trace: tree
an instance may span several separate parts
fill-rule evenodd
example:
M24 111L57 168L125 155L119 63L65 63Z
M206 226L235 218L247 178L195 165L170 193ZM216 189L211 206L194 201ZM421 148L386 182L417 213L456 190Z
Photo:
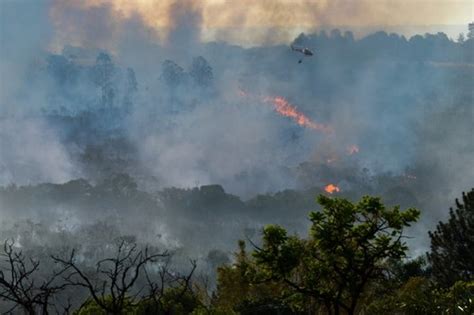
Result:
M122 314L133 307L137 305L136 297L139 291L134 287L138 278L144 270L146 264L155 262L160 258L168 256L167 252L161 253L150 253L147 246L142 250L138 250L136 244L126 242L123 240L118 244L115 256L97 261L95 273L92 273L81 266L78 262L74 250L68 258L52 257L54 261L63 266L65 270L70 271L62 278L69 286L84 288L87 290L91 297L81 308L93 309L96 314L99 310L108 314Z
M92 69L93 73L93 80L96 85L101 89L101 104L104 106L112 106L114 102L115 92L115 88L113 84L113 81L116 70L111 58L108 54L104 53L100 53L96 59L96 63Z
M212 84L213 78L213 71L207 60L203 56L199 56L194 58L191 65L189 72L190 75L196 85L202 87L208 87Z
M148 289L148 293L140 302L137 307L137 314L189 314L200 305L201 307L201 302L193 290L192 285L192 278L197 266L195 259L190 261L192 267L189 273L183 274L171 270L169 267L171 261L169 256L159 267L158 276L158 280L154 281L150 273L145 270L146 280Z
M218 275L217 288L213 303L214 308L222 310L227 314L232 314L235 312L239 314L293 314L290 309L285 290L287 286L281 283L260 281L255 279L256 266L253 257L247 253L244 241L239 241L239 249L235 254L235 263L232 265L224 265L218 268Z
M463 33L460 33L457 40L458 43L463 44L465 41L465 37Z
M432 267L433 275L440 284L446 287L453 285L457 280L472 281L474 277L474 188L470 192L462 194L462 203L457 198L455 201L456 209L450 208L449 217L447 223L439 222L434 232L429 232L431 243L431 251L427 254Z
M40 274L40 262L31 258L27 259L21 251L14 251L14 242L6 240L4 244L4 252L0 255L5 258L0 267L0 299L13 304L12 308L7 313L9 313L19 307L27 314L48 314L49 309L52 305L51 301L55 295L66 289L67 284L63 282L57 283L65 269L54 271L48 276L45 277Z
M467 36L468 39L470 40L474 39L474 30L473 23L470 23L469 26L469 30Z
M48 71L56 81L60 85L68 84L69 83L73 83L77 78L78 73L78 69L73 62L72 62L65 57L61 55L56 55L52 54L47 57L47 69Z
M349 314L355 314L358 304L370 282L381 276L386 261L390 259L402 259L408 249L403 240L403 229L419 218L419 211L413 208L402 211L397 207L387 209L378 198L365 196L356 205L343 198L330 198L322 195L317 199L323 209L319 212L310 212L310 219L312 223L309 239L302 239L296 236L289 236L284 228L276 225L266 226L263 232L263 245L254 252L257 268L256 278L260 281L270 281L283 283L310 300L323 304L329 314L340 314L341 310Z
M138 186L134 179L127 173L118 173L104 179L97 187L99 189L103 192L110 193L116 195L121 195L129 197L137 193L137 188Z
M300 33L294 40L292 44L295 45L300 46L304 46L309 42L308 35L307 37L304 33Z
M196 267L196 261L191 261L192 267L191 271L186 275L182 275L169 269L170 257L169 255L166 260L161 263L158 272L158 281L152 280L152 275L144 267L143 269L148 289L148 293L135 301L134 296L128 295L125 298L126 303L122 304L121 308L117 308L117 313L111 314L133 314L137 315L146 314L152 314L163 315L167 314L180 315L190 314L203 305L200 300L193 290L191 280ZM91 298L84 303L77 313L79 315L105 315L110 314L110 311L102 307L95 299ZM102 299L104 304L108 305L112 305L116 299L113 295L108 295Z
M132 100L138 89L138 84L136 78L135 71L131 68L127 68L126 73L126 84L125 93L123 101L123 102L126 108L132 105Z
M180 85L180 84L184 82L185 77L185 73L183 68L174 62L170 60L165 60L162 65L162 77L169 88L173 89Z
M330 35L331 39L335 40L339 40L342 39L341 31L338 29L333 29L330 31Z
M344 38L347 42L352 44L354 41L354 34L350 31L345 31L344 34Z
M427 278L416 276L409 279L393 292L379 298L368 304L364 311L364 314L372 315L381 314L460 314L473 314L474 310L474 302L471 297L474 296L474 282L468 282L458 281L452 287L445 289L437 288L434 283Z

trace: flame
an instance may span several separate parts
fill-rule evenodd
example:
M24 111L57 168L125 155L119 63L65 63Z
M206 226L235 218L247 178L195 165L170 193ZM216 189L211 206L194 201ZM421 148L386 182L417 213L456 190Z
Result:
M329 193L332 194L336 192L340 192L340 188L337 186L333 184L329 184L325 186L324 190Z
M354 145L351 145L347 147L347 151L349 155L357 154L359 151L359 147L357 145L353 144Z
M326 125L314 122L302 113L297 110L296 107L291 104L284 98L280 96L274 97L268 97L263 98L264 102L272 104L277 112L283 116L288 117L294 120L298 125L309 128L315 130L321 131L325 133L332 133L332 128Z

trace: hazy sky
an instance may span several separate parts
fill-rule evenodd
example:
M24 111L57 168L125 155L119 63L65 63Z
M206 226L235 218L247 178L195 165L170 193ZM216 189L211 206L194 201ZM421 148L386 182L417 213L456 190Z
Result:
M323 28L340 27L354 30L360 34L377 29L400 32L410 35L417 33L443 31L453 38L461 31L465 30L468 23L473 20L474 2L469 0L238 0L133 0L89 0L79 1L53 0L51 3L50 16L60 39L56 38L56 44L65 39L71 28L65 27L72 11L93 12L99 8L104 8L110 13L111 23L116 26L129 19L139 19L160 40L165 39L168 33L182 24L192 22L202 40L224 40L240 44L250 44L257 45L264 42L286 42L302 31L309 32ZM273 33L270 37L269 32Z

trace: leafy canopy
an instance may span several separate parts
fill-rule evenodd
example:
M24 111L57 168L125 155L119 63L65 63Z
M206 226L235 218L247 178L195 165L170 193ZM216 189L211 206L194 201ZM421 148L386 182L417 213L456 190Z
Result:
M356 204L342 198L332 198L322 195L317 199L323 210L316 212L311 212L309 216L312 224L308 238L304 239L294 236L289 236L285 229L277 225L268 225L263 232L263 245L254 252L258 270L257 277L259 281L275 281L284 283L299 293L309 297L327 306L329 312L339 313L340 308L351 314L355 312L357 304L369 282L381 275L386 261L390 259L402 259L408 249L403 239L403 229L418 219L420 212L412 208L402 211L398 207L386 208L379 198L366 196Z

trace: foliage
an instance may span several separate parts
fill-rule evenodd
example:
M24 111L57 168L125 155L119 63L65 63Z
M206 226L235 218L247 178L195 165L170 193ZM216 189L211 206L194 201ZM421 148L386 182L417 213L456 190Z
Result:
M446 223L439 222L434 232L428 232L431 239L431 251L427 254L433 269L433 274L437 281L446 287L453 285L457 280L470 281L474 280L474 189L470 192L462 194L462 203L456 198L456 209L450 208L449 219Z
M185 73L183 68L174 62L170 60L165 60L162 65L162 77L167 85L171 88L175 88L183 82L185 78Z
M66 258L52 256L58 267L48 277L39 273L39 262L15 251L12 243L5 243L4 254L6 264L0 270L0 298L30 314L46 314L54 309L58 312L55 296L62 293L71 294L70 288L88 294L74 313L78 315L93 314L172 314L176 315L273 314L287 315L308 314L474 314L474 283L473 279L455 281L448 287L431 274L431 267L423 257L405 261L406 245L403 240L403 230L418 218L419 211L412 208L402 211L397 207L386 208L379 198L365 196L356 204L345 199L320 196L318 200L322 211L310 213L311 227L307 238L291 235L281 226L269 225L264 228L262 244L253 244L254 249L248 253L245 241L240 241L232 264L228 264L226 256L219 252L212 253L222 264L217 270L217 286L211 297L209 289L193 279L197 261L191 261L192 269L185 276L169 268L171 260L167 252L152 254L146 248L141 251L133 241L121 240L113 256L98 261L94 270L83 265L74 252ZM471 208L471 193L463 195L464 204L457 202L456 215ZM120 177L123 183L118 186L136 189L126 177ZM66 313L71 312L73 303L62 307ZM216 193L216 187L210 187L205 192ZM36 284L36 279L47 279ZM451 211L452 217L459 218Z
M189 71L189 73L195 84L202 87L207 87L211 85L213 80L213 71L207 60L203 56L194 57Z
M435 284L426 278L420 277L412 277L398 289L391 294L385 296L369 304L366 309L366 315L377 314L472 314L474 311L474 282L468 282L458 281L451 287L447 289L438 289Z
M117 93L116 89L114 86L113 81L114 81L117 69L113 63L111 57L106 53L101 52L96 59L96 63L92 70L92 79L97 86L101 89L101 102L102 106L106 106L111 107L114 103L115 94Z
M146 298L139 302L136 308L136 314L165 314L182 315L189 314L198 309L202 304L198 297L191 291L187 290L183 292L182 287L173 287L165 290L159 302L151 298Z
M402 211L397 207L386 209L379 198L365 197L359 202L354 204L344 199L321 196L317 199L323 208L321 212L311 212L310 217L312 224L309 239L301 239L296 236L288 236L286 230L281 227L272 225L265 228L263 234L263 247L256 250L254 254L259 271L258 278L262 280L274 281L286 284L295 291L323 304L329 313L339 314L341 309L350 314L354 313L361 297L370 281L380 276L383 269L383 263L389 259L399 259L404 257L407 247L402 240L404 227L408 226L418 218L420 212L414 208Z
M244 241L239 241L239 250L235 255L235 263L230 266L225 265L218 268L218 280L216 294L214 301L214 306L227 312L237 312L240 314L253 314L257 313L262 314L267 313L271 314L278 310L283 315L285 310L290 310L288 293L285 285L277 283L259 282L255 281L256 271L255 259L247 254Z
M75 315L107 315L109 314L101 305L106 305L107 308L113 308L113 300L112 296L107 296L100 299L100 306L94 299L88 299L79 309L74 312ZM123 314L134 314L135 309L132 303L127 298L127 302L124 305L120 312Z
M181 294L180 287L166 289L158 306L152 298L143 298L133 304L130 299L121 309L116 312L112 312L112 314L144 315L149 314L164 315L166 314L181 315L191 314L195 310L197 311L201 304L198 298L191 292L185 292L185 294ZM94 299L90 299L84 303L81 307L75 314L78 315L106 315L111 313L106 311L102 305L106 305L111 309L114 303L112 296L101 298L101 306Z

